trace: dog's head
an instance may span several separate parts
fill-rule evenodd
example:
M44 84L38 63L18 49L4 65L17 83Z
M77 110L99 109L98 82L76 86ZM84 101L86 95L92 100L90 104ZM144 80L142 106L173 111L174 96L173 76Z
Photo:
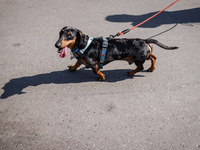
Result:
M62 28L59 34L59 38L55 45L56 48L58 48L58 53L63 53L63 56L67 55L66 54L66 49L67 47L71 49L71 51L72 51L78 48L79 49L81 49L85 47L89 38L87 35L83 34L83 32L77 29L72 27L67 26L63 28Z

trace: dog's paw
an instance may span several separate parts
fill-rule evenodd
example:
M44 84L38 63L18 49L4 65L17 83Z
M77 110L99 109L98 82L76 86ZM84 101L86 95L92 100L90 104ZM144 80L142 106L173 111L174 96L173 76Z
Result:
M98 79L98 81L104 81L105 79L105 77L104 73L102 77L101 75Z
M76 70L77 69L73 66L68 66L69 70L72 71L72 72Z
M126 75L130 76L134 76L135 73L132 71L130 71L126 73L128 74Z
M153 72L155 69L155 67L151 67L146 71L149 72Z

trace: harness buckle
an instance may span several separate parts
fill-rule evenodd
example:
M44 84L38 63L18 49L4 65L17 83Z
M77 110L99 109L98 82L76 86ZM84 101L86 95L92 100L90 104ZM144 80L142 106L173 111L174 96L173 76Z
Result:
M108 47L108 43L106 38L105 40L104 38L102 46L103 48L107 48Z

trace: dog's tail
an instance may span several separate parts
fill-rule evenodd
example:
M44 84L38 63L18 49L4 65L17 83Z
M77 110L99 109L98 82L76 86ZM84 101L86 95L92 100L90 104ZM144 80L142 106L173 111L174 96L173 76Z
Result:
M145 41L147 44L151 44L152 43L157 45L162 48L169 50L173 50L178 48L179 47L167 46L161 43L154 39L147 39Z

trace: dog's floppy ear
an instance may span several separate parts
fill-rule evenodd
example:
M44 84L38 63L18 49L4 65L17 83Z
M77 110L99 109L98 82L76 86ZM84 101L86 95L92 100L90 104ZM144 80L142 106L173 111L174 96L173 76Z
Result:
M78 48L81 49L83 49L87 44L87 40L88 42L89 37L82 32L82 31L77 29L78 45Z

